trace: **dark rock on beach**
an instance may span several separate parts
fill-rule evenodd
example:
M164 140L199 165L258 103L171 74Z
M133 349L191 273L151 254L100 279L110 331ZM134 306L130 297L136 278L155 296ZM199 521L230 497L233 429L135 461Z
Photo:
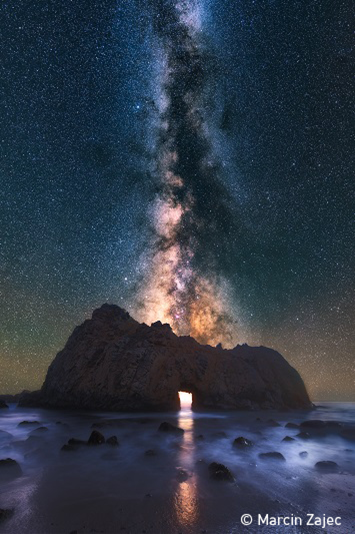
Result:
M124 310L114 305L104 304L101 308L94 311L91 318L74 329L63 350L59 352L50 366L41 391L21 394L19 406L34 406L104 410L131 411L161 411L178 410L180 406L178 390L192 391L192 409L309 409L313 407L300 376L279 353L269 348L243 345L227 350L200 344L189 336L179 337L174 334L169 325L158 322L148 326L137 322Z
M189 477L189 475L187 471L186 470L179 467L176 470L176 478L177 478L179 482L183 482L187 480Z
M105 438L99 431L95 430L93 430L88 440L88 445L97 445L104 444L105 442Z
M0 508L0 523L5 520L9 518L13 515L13 509L4 509Z
M72 451L76 451L77 449L77 447L73 445L69 444L65 444L61 447L61 451L68 452Z
M277 452L271 451L273 452L260 453L259 456L262 459L270 459L282 461L286 461L284 456L279 452Z
M332 461L320 461L315 464L315 466L316 468L323 471L337 471L338 469L338 465L336 462Z
M233 444L234 447L241 448L250 448L252 445L253 447L253 442L250 440L246 438L242 437L237 437L239 438L234 439Z
M301 432L296 435L296 437L297 437L301 439L308 439L310 438L310 434L307 432Z
M162 422L159 427L158 430L162 432L166 432L178 434L183 434L184 432L184 430L167 422Z
M15 460L10 458L5 458L7 459L0 459L0 480L6 480L14 478L16 478L22 475L22 470L20 466Z
M353 441L355 441L355 427L345 427L341 432L341 436L346 439Z
M31 426L37 425L41 424L37 421L29 421L25 420L21 422L17 425L20 426Z
M303 422L300 424L301 428L313 429L320 430L318 429L323 429L326 427L326 423L324 421L320 420L307 420Z
M277 427L282 426L278 422L272 419L269 419L267 422L268 426L275 427Z
M210 475L211 478L215 480L225 481L229 481L230 482L234 481L234 477L230 470L224 465L220 463L214 462L212 462L209 466L208 468Z
M119 442L118 441L117 436L113 435L114 436L109 437L106 441L107 444L114 447L119 446Z
M285 425L285 428L294 429L298 429L299 427L299 425L295 423L289 422Z

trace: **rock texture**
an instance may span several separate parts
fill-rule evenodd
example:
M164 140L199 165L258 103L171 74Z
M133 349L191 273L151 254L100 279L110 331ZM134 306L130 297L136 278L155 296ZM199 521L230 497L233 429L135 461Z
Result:
M82 408L99 410L140 411L144 410L163 411L179 409L178 391L190 391L193 397L193 409L264 409L311 408L312 406L301 377L280 354L273 350L263 347L238 346L230 350L225 350L221 347L202 346L191 337L177 337L168 324L155 323L150 326L138 323L125 311L117 306L105 304L94 312L91 319L76 327L62 351L58 353L48 370L45 381L40 391L22 395L19 403L23 406L37 405L58 408Z

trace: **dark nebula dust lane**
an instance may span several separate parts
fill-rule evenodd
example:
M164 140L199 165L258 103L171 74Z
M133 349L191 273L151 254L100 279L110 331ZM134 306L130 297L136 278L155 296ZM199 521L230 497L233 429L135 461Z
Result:
M231 200L221 180L219 163L214 153L206 119L205 98L214 62L203 38L199 1L194 0L179 2L171 0L151 3L154 33L158 36L163 62L159 88L161 100L156 150L153 157L153 173L157 190L151 214L153 223L151 249L147 254L145 279L138 298L138 316L148 322L159 320L170 323L174 331L179 334L190 334L201 342L216 344L220 342L229 346L235 345L240 336L236 305L233 301L232 290L223 274L216 252L219 246L222 251L226 248L228 236L237 230Z

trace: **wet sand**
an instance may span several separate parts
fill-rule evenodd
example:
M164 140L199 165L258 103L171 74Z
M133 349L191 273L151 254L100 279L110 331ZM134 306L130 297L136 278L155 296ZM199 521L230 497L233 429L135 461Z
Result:
M325 530L316 526L260 526L256 524L258 514L273 516L298 516L307 521L306 513L341 517L341 526L325 527L328 533L355 532L355 440L342 436L344 428L355 428L355 405L334 403L321 406L312 412L244 412L197 414L186 409L176 414L133 414L69 412L18 408L14 404L0 412L0 459L13 457L21 466L22 476L5 480L0 478L0 508L13 510L12 515L1 522L0 530L6 534L59 534L100 532L105 533L132 533L170 534L260 532L320 533ZM79 446L74 450L62 451L61 447L72 437L87 441L94 427L107 438L116 434L120 445ZM307 419L340 421L342 426L329 426L324 430L285 428L287 422L298 424ZM228 466L235 478L234 482L212 480L207 466L214 461ZM184 434L178 435L157 431L162 421L167 421L184 429ZM241 448L233 446L233 439L242 436L254 442L251 447ZM262 458L258 454L273 451L280 452L286 461ZM316 461L336 461L337 467L330 469L316 469ZM248 527L241 524L241 516L247 513L253 515L254 523ZM32 425L19 425L23 420L39 422ZM310 433L309 437L298 437L300 431ZM293 441L282 441L285 436L293 437ZM299 456L304 450L309 454Z

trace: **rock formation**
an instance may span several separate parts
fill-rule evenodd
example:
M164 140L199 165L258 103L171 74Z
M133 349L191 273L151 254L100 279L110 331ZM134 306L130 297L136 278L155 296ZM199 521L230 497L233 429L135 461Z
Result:
M100 410L135 411L166 411L180 409L178 391L192 392L193 409L266 409L311 408L311 403L301 377L278 352L264 347L237 346L230 350L224 350L221 346L215 347L201 345L191 337L177 337L168 324L155 323L150 326L138 323L125 311L117 306L105 304L93 312L91 319L76 327L62 351L58 353L48 370L45 381L40 391L22 395L19 405L26 406L34 405L57 408L80 408Z

